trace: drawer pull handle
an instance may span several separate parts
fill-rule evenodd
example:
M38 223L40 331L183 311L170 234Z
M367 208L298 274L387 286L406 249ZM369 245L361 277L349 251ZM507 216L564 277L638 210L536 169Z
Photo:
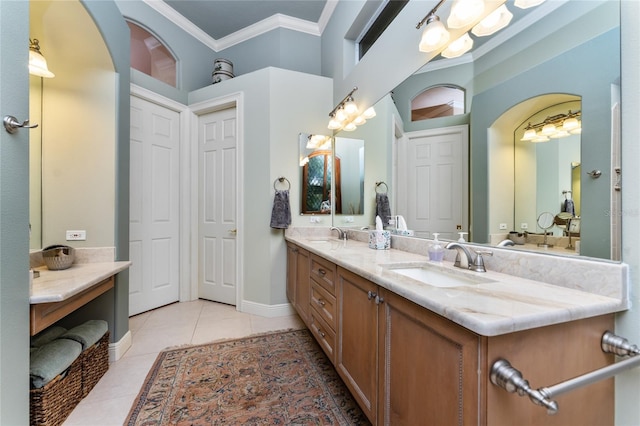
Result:
M376 293L372 291L368 291L367 296L369 301L370 300L371 300L377 297L377 294Z
M316 326L317 327L315 327L319 335L320 334L324 339L325 335L325 334L320 328Z
M317 302L319 305L324 306L325 306L325 301L321 299L318 299Z
M326 275L326 271L324 269L320 268L318 270L318 274L323 276Z

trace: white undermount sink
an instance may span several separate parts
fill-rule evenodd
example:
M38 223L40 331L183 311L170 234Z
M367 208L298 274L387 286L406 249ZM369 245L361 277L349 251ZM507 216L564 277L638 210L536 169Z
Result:
M496 281L479 275L478 273L468 272L461 270L459 271L442 266L425 262L420 263L401 263L381 265L390 272L402 275L432 286L439 287L457 287L484 284Z

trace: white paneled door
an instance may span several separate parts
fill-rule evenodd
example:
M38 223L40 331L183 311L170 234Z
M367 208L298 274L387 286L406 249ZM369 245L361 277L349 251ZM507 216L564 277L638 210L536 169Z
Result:
M179 300L179 213L179 181L180 177L179 162L179 146L180 138L179 113L139 98L131 96L130 139L130 257L132 264L130 271L129 310L132 315L162 306Z
M237 118L235 107L198 116L199 190L199 223L198 248L199 252L198 297L232 305L236 305L237 271L237 166Z
M409 133L406 138L406 155L399 158L399 170L407 174L398 180L406 183L406 191L402 196L406 199L398 205L406 206L397 213L405 216L409 228L415 230L417 236L431 237L434 232L440 233L440 238L457 240L459 231L468 232L468 126L454 126L454 127Z

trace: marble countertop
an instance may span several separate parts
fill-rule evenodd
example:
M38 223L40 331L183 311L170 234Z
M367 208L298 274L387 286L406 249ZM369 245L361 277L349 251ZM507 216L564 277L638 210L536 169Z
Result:
M468 271L454 267L451 261L446 260L438 267L458 273L475 275L491 282L454 287L436 287L393 272L385 265L404 262L427 262L428 257L396 249L382 250L371 250L366 243L354 240L342 241L334 238L313 238L309 236L289 235L286 239L357 274L426 308L482 336L493 336L626 310L626 301L616 298L519 277L489 270L483 273Z
M56 271L48 270L45 266L36 268L40 273L39 278L34 278L31 289L30 304L57 302L63 301L124 270L130 267L133 262L127 261L116 261L112 262L75 263L68 269Z

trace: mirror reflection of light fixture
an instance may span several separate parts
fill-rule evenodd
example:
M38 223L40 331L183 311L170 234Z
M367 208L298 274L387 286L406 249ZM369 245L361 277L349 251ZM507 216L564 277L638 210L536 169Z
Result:
M485 4L483 0L455 0L452 5L450 15L447 21L448 27L454 29L461 28L471 24L479 19L483 13L485 8Z
M524 134L520 141L541 142L547 142L550 138L557 139L581 133L581 121L577 118L581 116L581 111L572 112L570 109L567 114L559 114L545 118L545 120L539 123L529 123L524 129Z
M472 33L477 36L488 36L502 29L508 25L513 17L513 15L507 8L505 4L503 4L483 19L476 25L472 28Z
M29 53L29 73L34 75L47 78L51 78L55 76L48 68L46 60L40 51L39 40L34 38L32 41L30 38Z
M375 117L375 111L372 106L359 115L359 109L353 97L353 93L359 89L355 86L329 114L330 120L327 127L332 130L341 130L352 131L356 129L358 125L366 124L366 120Z
M544 2L546 0L515 0L514 5L519 8L524 9L525 9L537 6Z
M458 57L469 51L473 46L473 41L470 37L468 33L466 33L460 37L449 45L445 50L441 52L441 55L446 58L453 58Z

